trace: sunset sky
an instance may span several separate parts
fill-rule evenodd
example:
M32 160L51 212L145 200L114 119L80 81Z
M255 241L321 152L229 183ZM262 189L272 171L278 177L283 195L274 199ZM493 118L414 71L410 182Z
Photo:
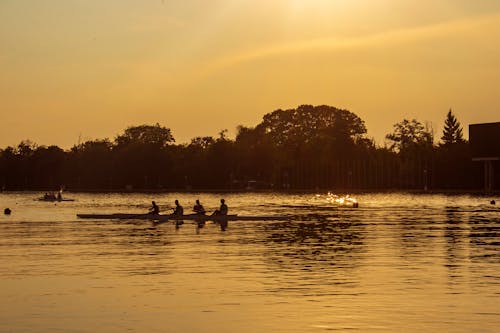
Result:
M325 104L352 111L365 120L369 135L382 145L385 134L391 132L393 124L407 118L431 123L439 139L446 112L451 108L464 127L464 135L470 123L500 121L500 1L496 0L146 0L0 0L0 111L1 117L0 148L29 139L41 145L57 145L67 149L81 140L113 138L130 125L159 123L171 129L178 143L187 142L195 136L214 136L225 128L233 138L237 125L254 126L260 122L263 115L279 108L294 108L301 104Z

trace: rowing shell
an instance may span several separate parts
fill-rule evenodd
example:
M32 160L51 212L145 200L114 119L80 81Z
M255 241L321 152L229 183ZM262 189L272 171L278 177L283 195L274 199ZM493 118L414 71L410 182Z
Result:
M290 217L286 216L250 216L228 215L216 215L212 216L208 215L200 215L192 214L179 216L154 214L136 214L116 213L114 214L77 214L77 217L85 219L128 219L151 220L157 221L180 220L210 221L277 221L290 220Z

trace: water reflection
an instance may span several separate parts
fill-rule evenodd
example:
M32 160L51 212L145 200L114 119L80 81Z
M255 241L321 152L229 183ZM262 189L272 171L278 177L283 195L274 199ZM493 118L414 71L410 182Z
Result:
M499 238L500 240L500 216L495 212L489 215L487 212L482 214L477 213L470 215L468 222L470 227L469 240L471 246L470 257L471 261L482 262L500 263L500 252L498 251L500 243Z
M60 328L67 331L76 315L101 325L105 323L122 323L120 327L108 325L109 331L161 331L167 326L173 331L228 332L235 329L242 332L316 332L324 330L391 331L443 331L466 332L482 330L494 333L498 326L499 262L499 210L478 205L476 199L467 196L451 197L431 195L384 194L359 194L360 207L356 209L313 199L308 195L279 195L275 194L227 195L232 210L242 215L293 215L292 221L243 221L219 222L180 221L161 223L138 221L78 220L75 212L113 212L144 211L144 206L132 206L138 202L151 202L149 195L81 195L76 202L54 207L26 200L22 212L18 209L0 224L0 277L2 284L0 297L7 300L1 309L0 322L9 324L8 331L48 331L63 320L71 323ZM205 201L217 203L221 195L202 194ZM186 202L193 194L173 194L172 196ZM81 322L80 331L92 331L88 324ZM203 328L190 326L191 322L202 322ZM35 329L27 330L24 323Z
M227 220L221 220L223 221L219 221L218 223L220 227L221 232L222 231L226 231L228 227L229 224Z
M445 209L444 229L445 255L446 261L444 265L446 267L450 284L455 284L462 283L465 275L463 270L464 270L465 259L467 258L466 249L466 233L468 229L463 218L463 213L459 206L446 206Z
M434 257L439 257L439 251L441 247L442 237L442 210L435 207L421 206L420 207L393 210L385 213L385 220L391 223L392 227L385 232L394 231L397 242L397 248L400 257L406 268L427 264Z
M262 241L265 245L264 260L269 267L270 273L278 282L266 286L268 292L284 294L327 295L356 293L353 289L359 282L356 268L362 263L364 250L364 224L355 221L343 222L338 220L338 216L320 216L307 214L301 221L277 222L262 225L262 233L265 237Z
M303 262L304 267L309 267L323 265L332 265L346 267L352 267L356 265L358 254L363 251L363 245L364 231L363 224L355 221L340 221L338 215L323 216L316 214L309 214L302 217L301 221L294 221L290 222L266 224L263 228L266 236L266 241L272 244L273 257L277 257L282 256L288 259L288 263L295 265L299 264L295 261ZM284 262L280 260L281 266Z

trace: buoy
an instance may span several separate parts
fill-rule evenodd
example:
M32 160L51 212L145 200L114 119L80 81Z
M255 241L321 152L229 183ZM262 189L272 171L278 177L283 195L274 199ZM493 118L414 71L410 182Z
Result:
M5 208L4 210L4 214L6 215L10 215L11 214L11 210L9 208Z

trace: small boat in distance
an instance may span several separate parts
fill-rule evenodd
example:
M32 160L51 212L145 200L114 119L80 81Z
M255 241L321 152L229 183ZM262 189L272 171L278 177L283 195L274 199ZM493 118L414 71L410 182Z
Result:
M62 190L61 190L57 192L57 196L54 192L46 193L41 197L36 200L40 201L56 202L67 201L76 201L73 199L67 199L62 197Z
M210 215L188 214L180 216L175 215L149 214L138 214L117 213L113 214L77 214L77 218L88 219L128 219L160 221L192 220L195 221L282 221L292 219L288 216L240 216L235 214L229 215Z
M48 198L40 197L42 198L34 199L40 201L54 202L71 201L75 201L75 199L66 199L60 198L62 199L52 198Z

